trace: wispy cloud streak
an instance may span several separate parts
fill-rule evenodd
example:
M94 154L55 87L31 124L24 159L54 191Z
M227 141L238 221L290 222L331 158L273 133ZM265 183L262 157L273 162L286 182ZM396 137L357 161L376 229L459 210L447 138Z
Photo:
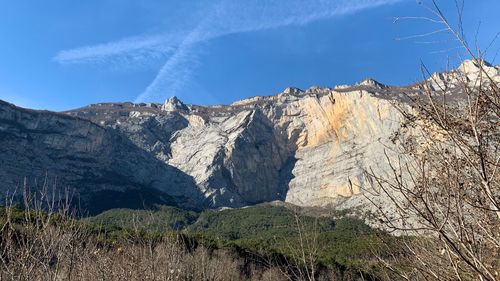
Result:
M199 63L196 49L200 43L220 37L236 33L251 32L293 25L303 25L311 22L354 13L363 10L396 3L405 0L285 0L240 1L222 0L206 7L205 18L191 30L178 31L164 35L133 37L110 43L62 51L53 58L60 63L110 63L119 61L131 64L141 60L157 60L162 57L167 59L152 82L137 98L136 102L151 100L159 100L171 95L177 94L182 88L192 78L192 74Z
M119 57L121 61L128 61L132 62L144 59L155 59L167 53L171 53L175 50L176 40L175 42L176 37L171 35L157 35L151 36L132 37L109 43L91 46L86 46L74 49L61 51L53 59L62 64L73 63L108 63L111 59Z
M136 98L135 102L142 102L148 100L157 100L166 97L163 95L168 94L172 95L180 91L185 84L190 80L193 69L198 66L197 54L194 46L199 42L200 34L203 31L202 24L189 33L173 54L162 67L154 79L146 89Z

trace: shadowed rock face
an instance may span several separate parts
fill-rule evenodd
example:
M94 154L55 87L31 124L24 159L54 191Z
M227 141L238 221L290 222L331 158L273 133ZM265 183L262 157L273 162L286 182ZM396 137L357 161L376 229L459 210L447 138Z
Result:
M89 198L89 194L100 195L98 202L110 200L116 205L141 196L137 191L144 191L148 198L164 198L178 205L202 207L236 207L274 200L280 200L303 206L324 206L353 197L351 206L359 203L355 196L371 185L364 176L364 170L371 170L382 175L388 168L384 150L393 146L391 139L401 126L401 115L394 105L404 106L406 95L418 95L424 87L421 83L410 87L390 87L369 79L352 86L346 85L333 88L314 87L305 91L292 87L274 96L249 98L226 106L204 106L186 105L174 97L161 104L134 104L130 103L96 104L62 113L37 112L20 109L7 104L0 104L0 160L3 165L13 163L0 171L0 180L9 187L18 185L24 176L41 178L45 173L57 177ZM465 62L460 68L468 77L478 72L471 63ZM500 77L498 67L487 67L491 76ZM448 80L453 79L453 72L434 76Z
M62 114L21 109L1 101L0 106L0 174L2 202L8 192L12 194L17 187L17 194L23 193L24 179L27 179L27 187L34 191L42 189L45 181L50 191L54 186L57 191L68 190L74 192L74 199L84 210L93 214L112 207L143 207L143 204L165 203L188 207L201 207L202 199L192 178L181 171L157 159L151 154L141 149L129 139L111 128L104 128L89 121ZM120 197L125 199L116 201Z

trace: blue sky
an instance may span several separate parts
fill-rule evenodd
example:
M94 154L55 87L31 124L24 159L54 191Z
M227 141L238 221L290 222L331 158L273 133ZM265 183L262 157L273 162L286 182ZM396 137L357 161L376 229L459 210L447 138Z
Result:
M465 54L446 32L438 32L426 37L414 36L441 30L442 26L428 21L416 20L404 20L394 23L394 18L408 16L414 17L433 16L414 0L232 0L134 1L128 0L46 1L0 0L0 98L21 106L58 111L83 106L91 103L116 101L161 102L174 94L187 103L204 104L226 104L249 96L274 94L289 86L293 86L305 89L315 85L332 86L339 84L352 84L367 77L372 77L386 84L397 85L409 84L420 79L419 65L422 60L432 71L442 70L449 59L454 66ZM500 0L466 1L464 7L464 22L466 35L470 41L477 40L484 50L500 29ZM437 1L455 24L455 2L451 0ZM492 43L486 58L495 63L499 63L495 55L500 47L500 39Z

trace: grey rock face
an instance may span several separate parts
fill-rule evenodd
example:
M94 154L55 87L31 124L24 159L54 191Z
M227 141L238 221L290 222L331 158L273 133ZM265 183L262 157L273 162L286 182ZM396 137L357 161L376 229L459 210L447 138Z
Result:
M4 103L0 104L0 160L3 166L0 177L5 186L18 186L23 176L38 177L47 172L84 193L93 193L108 190L138 190L149 189L162 194L177 204L201 207L236 207L268 201L280 200L303 206L327 206L341 201L352 207L362 203L360 194L371 187L364 174L367 169L382 175L388 170L385 149L393 146L391 140L400 127L402 117L393 105L404 106L405 94L414 95L421 93L421 86L401 87L389 87L370 79L353 86L345 85L333 88L314 87L304 91L296 88L290 88L274 96L259 96L235 102L228 106L206 106L186 105L173 96L163 104L135 104L129 103L97 104L63 113L42 112L23 110ZM468 76L478 75L474 65L466 62L461 67ZM488 72L498 80L500 69L488 66Z
M35 192L41 189L44 182L47 181L49 191L54 188L62 194L67 190L75 193L73 199L78 201L87 212L94 213L113 207L141 207L141 204L156 203L166 203L188 207L199 206L201 198L192 178L181 171L157 159L147 152L141 149L126 137L111 128L104 128L89 121L62 114L21 109L4 102L0 102L0 172L2 201L16 190L19 196L23 191L25 178L27 182L27 187ZM134 194L134 198L127 197L126 193Z
M275 96L250 98L227 106L204 107L200 106L164 106L160 108L140 107L129 104L112 104L89 107L68 112L67 114L83 117L117 130L128 137L133 143L165 164L175 167L193 178L198 190L206 200L205 204L211 207L231 206L235 207L269 201L281 200L300 205L327 205L340 196L349 196L361 192L365 185L362 175L365 169L377 166L390 137L399 126L399 113L393 107L390 100L378 97L376 93L387 94L388 89L370 85L361 85L335 90L317 87L304 91L291 88ZM165 104L183 104L176 99L169 99Z

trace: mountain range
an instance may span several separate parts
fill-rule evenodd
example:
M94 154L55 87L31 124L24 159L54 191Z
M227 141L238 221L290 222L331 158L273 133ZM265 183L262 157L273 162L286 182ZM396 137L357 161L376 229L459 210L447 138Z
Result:
M364 173L368 170L378 173L387 172L386 151L395 147L394 140L404 121L399 109L409 106L408 97L419 95L426 86L438 91L441 84L454 79L457 74L464 75L471 81L478 76L479 69L473 61L464 61L456 70L433 74L427 83L420 82L407 86L388 86L369 78L354 85L342 85L331 88L315 87L305 90L291 87L273 96L258 96L219 106L204 106L185 104L174 96L162 103L99 103L63 112L41 111L21 108L0 100L0 197L4 201L12 197L18 198L27 191L55 191L59 194L70 194L72 202L89 214L96 214L108 209L120 207L138 208L157 203L192 209L227 207L241 207L265 202L282 201L301 206L346 207L360 206L367 203L361 195L372 186L370 180ZM500 67L486 66L488 73L500 83Z

